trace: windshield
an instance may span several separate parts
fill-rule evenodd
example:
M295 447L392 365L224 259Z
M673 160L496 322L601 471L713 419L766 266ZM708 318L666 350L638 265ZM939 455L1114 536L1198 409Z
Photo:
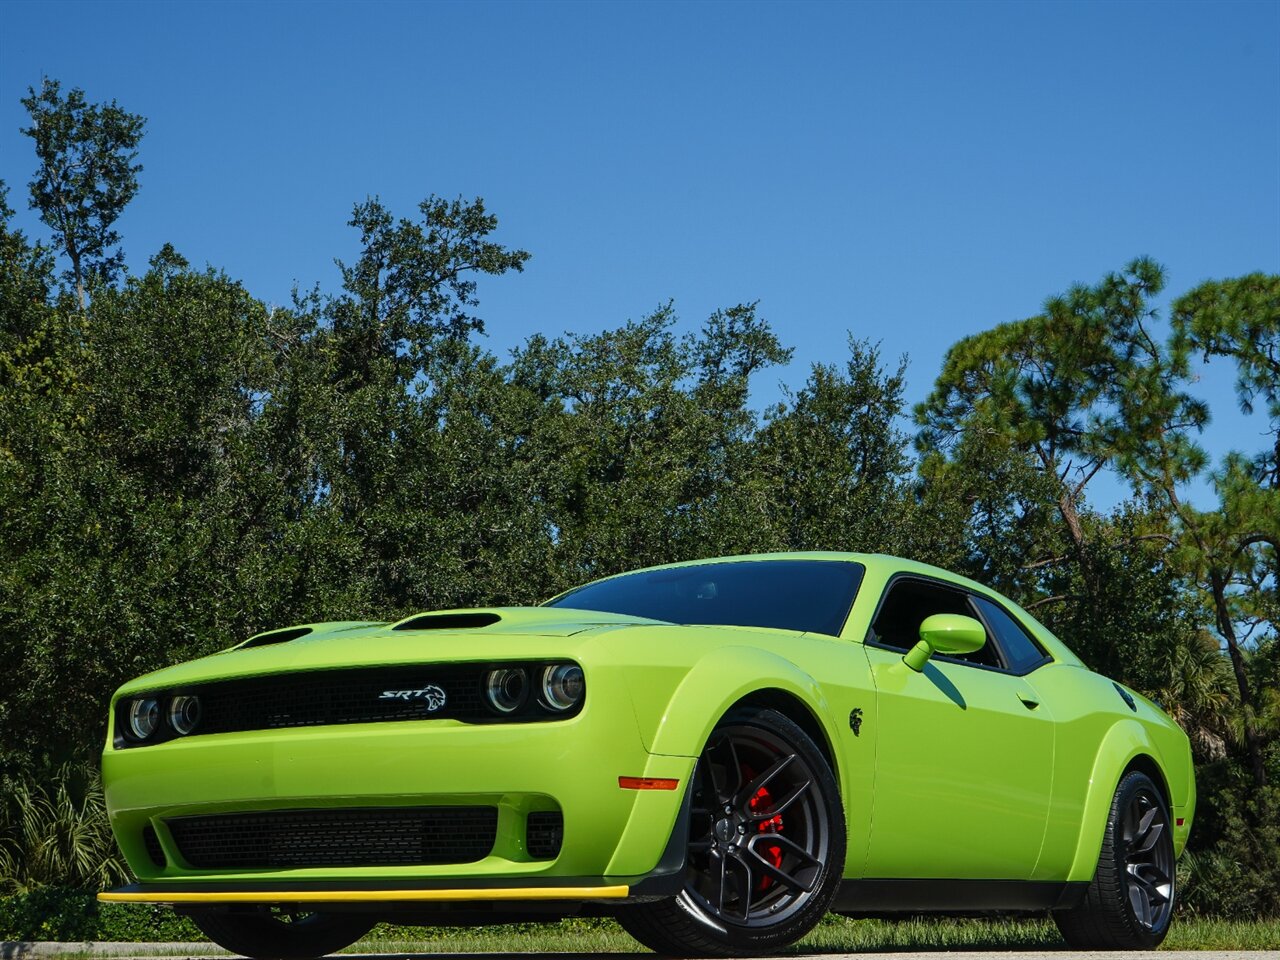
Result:
M722 562L636 572L583 586L549 602L548 606L608 612L682 624L728 625L777 628L839 636L864 573L863 565L850 561L804 560L763 560Z

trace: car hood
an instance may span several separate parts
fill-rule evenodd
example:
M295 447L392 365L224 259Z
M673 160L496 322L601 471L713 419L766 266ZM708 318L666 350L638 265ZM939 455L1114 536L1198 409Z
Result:
M296 671L424 662L456 662L572 656L573 650L600 633L632 626L658 624L662 621L594 611L543 607L499 607L461 609L418 614L397 622L331 622L300 625L259 634L228 650L147 674L122 686L115 696L218 679Z

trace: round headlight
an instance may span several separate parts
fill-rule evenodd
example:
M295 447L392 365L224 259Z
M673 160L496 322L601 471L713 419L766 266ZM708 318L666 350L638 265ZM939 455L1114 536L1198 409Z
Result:
M584 676L581 668L575 664L561 664L545 668L542 674L541 694L544 705L558 711L567 711L581 703L585 690Z
M201 716L201 706L198 696L177 696L171 701L168 715L170 724L176 732L183 736L192 732L198 724Z
M500 713L509 714L520 708L528 697L528 683L524 669L507 668L490 671L486 679L486 695L491 707Z
M152 698L133 700L129 708L128 719L131 732L138 740L145 740L154 734L158 728L161 720L161 710L158 701Z

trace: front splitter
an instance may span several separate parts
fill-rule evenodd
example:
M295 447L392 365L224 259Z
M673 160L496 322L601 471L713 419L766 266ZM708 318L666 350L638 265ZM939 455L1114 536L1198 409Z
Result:
M347 903L410 902L525 901L543 901L564 900L580 901L624 899L630 895L630 887L625 885L595 886L501 887L420 889L391 888L381 889L236 890L232 889L204 890L179 890L134 885L116 890L98 893L97 900L109 903L206 904Z

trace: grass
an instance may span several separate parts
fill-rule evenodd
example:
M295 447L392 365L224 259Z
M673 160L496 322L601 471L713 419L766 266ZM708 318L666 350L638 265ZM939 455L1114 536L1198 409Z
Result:
M925 950L1021 951L1066 949L1051 919L956 919L854 920L831 915L788 953L889 952ZM411 928L377 927L370 936L348 950L352 953L438 954L443 953L636 953L643 949L610 920L568 920L560 923L481 928ZM1177 918L1162 948L1169 950L1251 950L1280 949L1280 920L1248 922Z
M855 920L829 915L814 931L786 953L834 953L926 951L1049 951L1066 949L1054 925L1049 919L953 919ZM471 928L431 927L412 928L380 925L370 935L344 952L350 954L434 955L472 953L531 953L554 954L597 953L633 954L645 951L613 921L603 919L575 919L554 923ZM1280 950L1280 921L1226 921L1178 917L1161 950ZM172 956L172 949L159 944L130 952L139 957ZM63 960L103 956L74 949L58 956Z

